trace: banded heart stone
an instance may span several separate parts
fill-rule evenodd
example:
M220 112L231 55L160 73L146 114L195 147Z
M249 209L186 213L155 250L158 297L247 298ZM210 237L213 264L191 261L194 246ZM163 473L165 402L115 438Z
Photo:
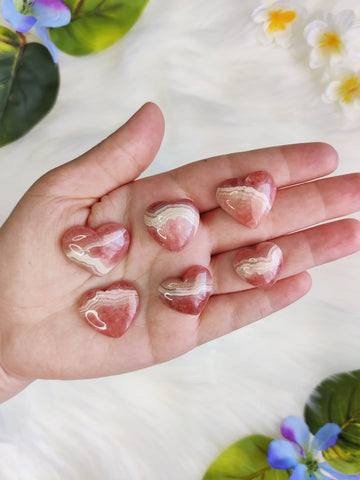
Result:
M274 242L262 242L252 248L244 248L239 250L235 256L233 262L234 268L237 274L249 283L259 288L267 288L272 286L276 281L282 268L283 260L283 255L281 250Z
M159 290L160 297L164 304L177 311L192 315L199 315L206 305L212 292L212 277L208 269L202 266L196 265L186 270L182 278L170 278L161 283Z
M94 328L101 333L111 337L121 337L127 330L130 326L138 310L139 304L139 296L137 291L133 285L127 282L120 281L110 285L106 290L96 289L92 289L85 293L80 301L79 307L80 313L85 320Z
M180 251L187 245L196 233L199 225L199 212L194 203L187 199L182 199L172 202L167 202L163 201L154 203L148 207L144 215L144 221L148 231L153 238L162 246L172 251Z
M69 229L64 235L62 239L62 247L65 254L69 259L77 263L95 275L102 276L110 272L120 261L128 250L130 242L130 237L129 233L125 227L119 224L113 223L108 223L102 225L95 230L89 227L83 226L76 226Z
M244 177L228 179L217 188L216 197L219 204L224 210L240 223L250 228L257 228L260 224L264 216L268 214L273 204L276 193L276 186L273 178L268 172L262 171L256 171Z

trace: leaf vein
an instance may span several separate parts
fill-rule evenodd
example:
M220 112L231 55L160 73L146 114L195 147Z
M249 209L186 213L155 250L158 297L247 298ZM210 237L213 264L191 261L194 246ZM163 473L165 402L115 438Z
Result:
M0 113L0 125L1 123L6 110L6 105L7 107L9 97L10 97L15 78L16 74L16 72L20 64L21 59L24 48L24 45L20 45L19 47L18 45L18 50L14 58L14 62L11 70L8 89L5 102L4 107Z

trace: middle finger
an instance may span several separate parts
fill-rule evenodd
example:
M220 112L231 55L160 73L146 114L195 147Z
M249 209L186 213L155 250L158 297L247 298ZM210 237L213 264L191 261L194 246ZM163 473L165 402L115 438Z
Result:
M333 177L278 190L274 204L271 211L258 228L252 229L245 227L237 222L220 208L215 209L202 215L201 220L206 229L211 245L211 251L212 255L280 236L335 218L353 213L360 209L360 174L349 174L344 176Z
M354 219L343 219L274 239L273 242L282 250L284 263L278 279L292 276L314 267L356 252L360 247L360 222ZM213 278L213 295L246 290L253 287L237 275L233 265L233 261L238 249L212 257L210 268Z

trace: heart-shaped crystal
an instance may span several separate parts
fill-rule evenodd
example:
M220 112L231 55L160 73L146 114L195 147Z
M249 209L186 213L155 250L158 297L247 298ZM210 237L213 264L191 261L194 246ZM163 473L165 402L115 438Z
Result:
M262 171L256 171L244 177L228 179L217 188L216 196L219 204L223 209L240 223L248 227L253 228L258 227L265 215L269 213L274 201L276 193L276 187L273 178L268 172Z
M259 288L266 288L270 287L276 282L283 264L283 255L281 250L274 242L262 242L252 248L243 248L238 251L234 258L233 263L236 273L249 283Z
M134 286L127 282L120 281L111 285L104 290L95 288L90 290L84 294L80 301L79 308L82 317L94 328L101 333L111 337L121 337L127 330L130 326L137 312L139 305L139 296L137 291Z
M144 221L148 231L153 238L162 246L172 251L180 251L186 246L197 231L199 223L199 212L194 203L186 199L182 199L172 202L157 202L149 206L144 215Z
M183 313L194 315L199 315L204 308L212 292L212 277L208 269L202 266L196 265L186 270L181 278L170 278L161 283L159 290L160 297L163 303L167 305L173 309Z
M96 229L84 226L75 226L69 229L64 235L62 239L62 247L65 254L69 259L77 263L88 270L95 275L102 276L110 272L120 261L128 250L130 242L130 237L129 233L125 227L119 224L113 223L108 223L102 225Z

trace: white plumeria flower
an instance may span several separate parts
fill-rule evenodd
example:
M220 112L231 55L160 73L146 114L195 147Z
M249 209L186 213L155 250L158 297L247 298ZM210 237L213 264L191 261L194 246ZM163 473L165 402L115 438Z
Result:
M306 15L306 10L302 7L294 0L278 0L268 5L261 6L254 10L252 14L252 19L257 23L262 24L263 30L263 40L267 43L274 42L283 47L289 47L293 41L294 36L296 32L302 24Z
M352 39L359 34L359 30L354 28L356 16L352 10L344 10L335 15L328 12L321 12L319 15L320 17L311 22L305 27L304 34L307 43L312 47L309 61L310 67L314 69L328 65L333 66L343 58L351 54Z
M352 118L357 117L360 113L360 71L343 70L339 70L337 74L329 84L323 95L323 100L327 103L339 103L347 117Z

